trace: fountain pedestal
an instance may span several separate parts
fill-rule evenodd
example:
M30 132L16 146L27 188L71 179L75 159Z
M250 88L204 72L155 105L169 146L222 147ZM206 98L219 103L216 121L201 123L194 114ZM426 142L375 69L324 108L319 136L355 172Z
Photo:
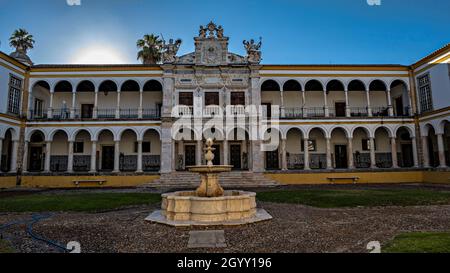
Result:
M192 166L187 168L191 172L199 173L201 177L201 183L199 187L196 191L184 191L162 194L162 210L153 212L146 220L178 227L195 226L240 225L273 219L264 209L257 209L256 204L256 193L240 191L224 191L219 182L219 174L225 172L230 172L233 166L213 166L212 161L214 157L212 145L213 141L208 138L205 157L208 162L207 166Z

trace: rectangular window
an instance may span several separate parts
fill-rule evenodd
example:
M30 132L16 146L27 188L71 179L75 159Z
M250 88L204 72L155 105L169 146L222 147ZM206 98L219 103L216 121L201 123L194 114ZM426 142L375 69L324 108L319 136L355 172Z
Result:
M34 113L33 113L35 117L39 118L43 117L43 100L39 99L35 99L34 108Z
M191 92L180 92L179 95L179 105L189 106L193 106L193 93Z
M217 92L206 92L205 95L205 106L218 106L219 104L219 93Z
M74 153L80 154L84 153L84 142L75 142L74 145Z
M21 91L22 85L22 80L12 75L10 75L9 89L8 100L8 113L16 115L20 114Z
M431 75L427 74L420 77L418 77L419 95L420 108L422 113L432 111L433 109L432 95L431 90L430 76Z
M244 106L245 104L245 93L243 92L232 92L231 95L231 105L235 106L239 105Z

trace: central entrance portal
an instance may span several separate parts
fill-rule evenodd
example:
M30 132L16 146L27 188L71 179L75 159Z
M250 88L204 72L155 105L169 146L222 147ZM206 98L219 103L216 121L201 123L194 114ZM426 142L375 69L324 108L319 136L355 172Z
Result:
M234 170L239 170L242 168L241 163L241 145L239 144L234 144L230 145L230 165L232 165Z
M102 170L105 171L112 171L114 168L114 163L115 147L113 146L103 146L102 149Z
M279 169L279 154L278 150L274 151L267 151L266 154L266 169L271 170L275 170Z

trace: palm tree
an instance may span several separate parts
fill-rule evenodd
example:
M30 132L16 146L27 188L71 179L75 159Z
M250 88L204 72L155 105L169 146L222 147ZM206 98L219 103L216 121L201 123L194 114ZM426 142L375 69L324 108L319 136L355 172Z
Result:
M35 42L32 35L27 32L26 30L21 28L14 31L9 40L10 42L10 46L16 48L16 51L19 52L26 54L29 49L33 49L34 48L34 44Z
M142 61L144 65L145 64L155 64L160 62L161 58L163 42L159 37L153 34L147 35L149 34L145 35L144 35L143 39L139 39L137 42L137 47L140 49L137 55L137 59Z

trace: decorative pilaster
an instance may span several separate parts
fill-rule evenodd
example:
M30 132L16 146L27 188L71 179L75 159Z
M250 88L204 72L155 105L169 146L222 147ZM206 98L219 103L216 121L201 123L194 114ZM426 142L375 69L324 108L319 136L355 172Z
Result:
M198 166L202 165L202 161L203 145L203 141L201 140L197 140L196 149L197 149L196 154L196 165Z
M228 140L224 140L223 143L223 159L224 165L228 165L229 163L229 145Z
M397 148L396 137L391 137L391 145L392 163L392 167L395 168L399 168L398 163Z
M161 148L161 173L171 173L173 169L173 160L174 162L173 155L175 154L173 141L171 133L171 127L170 123L166 122L163 122L162 127Z

